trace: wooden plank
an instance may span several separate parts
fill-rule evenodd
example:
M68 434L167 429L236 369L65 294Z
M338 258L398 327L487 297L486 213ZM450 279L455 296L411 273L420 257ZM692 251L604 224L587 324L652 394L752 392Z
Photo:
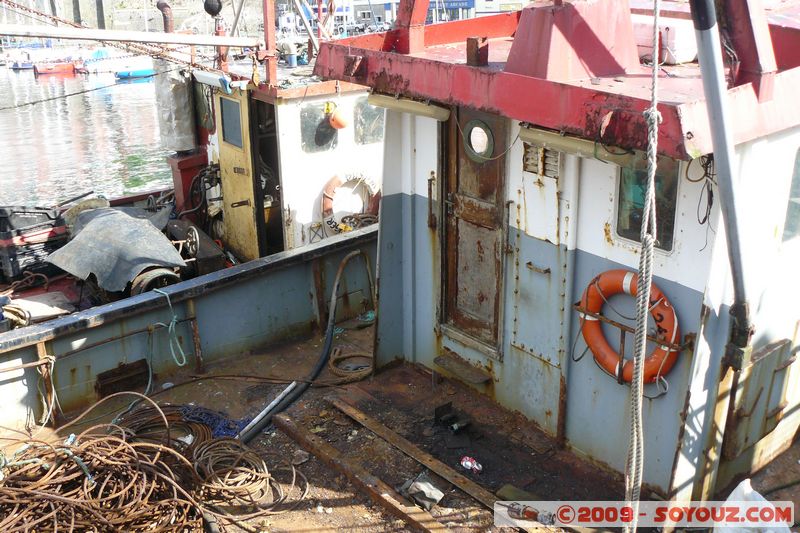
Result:
M304 448L327 464L342 473L353 483L390 513L418 529L424 531L443 532L450 531L429 513L415 506L410 506L404 503L402 497L398 495L394 489L359 465L344 457L342 453L319 437L298 425L287 414L278 414L273 419L273 424Z
M501 495L496 496L419 448L404 438L362 412L349 402L356 402L360 399L373 403L378 401L372 396L358 387L348 389L347 397L338 396L325 398L329 403L360 424L385 440L407 455L419 462L475 499L493 512L495 500L506 500L542 501L547 499L525 491L521 491L514 496L520 496L524 492L524 498L514 498L506 491ZM520 529L528 532L551 531L559 531L564 529L578 533L597 533L609 531L605 529L575 527L566 527L559 529L534 522L532 526Z
M377 421L371 418L353 406L345 402L342 397L327 397L329 403L360 424L382 438L401 451L416 460L441 477L453 484L491 510L493 510L494 504L497 499L494 495L474 482L419 448L404 438Z

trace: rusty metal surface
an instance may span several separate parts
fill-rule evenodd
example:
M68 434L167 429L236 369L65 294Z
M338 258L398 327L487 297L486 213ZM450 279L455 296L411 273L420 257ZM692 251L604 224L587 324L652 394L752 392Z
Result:
M488 65L489 57L489 47L488 38L484 37L467 37L467 55L466 60L468 65L473 66L484 66Z
M496 48L511 48L496 45L512 41L518 28L519 11L505 18L501 16L476 18L474 23L486 25L479 29L462 21L433 25L425 28L425 49L413 56L396 54L396 33L378 34L323 43L314 72L325 79L337 79L367 85L379 93L407 96L440 103L473 107L558 131L626 148L646 149L646 126L642 113L649 104L646 84L641 84L642 68L628 69L625 74L566 82L559 82L502 71L507 58L494 56ZM779 71L775 76L773 100L760 102L753 84L749 83L730 89L728 95L731 107L738 116L733 140L739 144L800 124L800 108L794 105L796 88L800 82L800 45L800 31L795 27L775 23L769 25ZM658 106L663 119L659 130L659 153L680 159L689 159L712 151L709 127L697 65L664 67L666 74L659 82L662 104ZM465 65L463 48L466 38L476 34L491 37L490 68ZM359 55L364 63L356 77L345 76L346 57Z
M493 379L492 374L486 370L473 365L461 357L455 352L443 346L442 350L443 354L434 358L434 363L467 383L475 385L485 383Z
M115 368L98 374L95 383L95 389L101 398L114 393L122 391L137 390L140 386L144 386L148 380L148 366L145 359L140 359L131 363L121 364Z
M402 498L389 486L360 465L345 458L338 450L297 423L286 414L277 414L274 419L275 426L288 435L304 448L345 476L387 511L416 529L423 531L450 531L427 512L415 506L404 503Z
M358 389L352 389L345 395L328 399L332 405L357 422L417 461L470 495L489 509L493 509L497 497L479 485L422 450L373 418L369 417L355 406L357 398L363 401L370 401L375 400L371 396L363 393Z
M482 473L463 472L465 476L493 493L507 483L533 493L546 495L550 499L599 500L617 500L624 492L621 475L614 474L580 459L519 414L504 409L490 399L457 382L449 380L436 380L416 367L403 365L379 373L372 380L352 386L365 390L375 400L361 401L353 394L354 405L366 414L382 423L419 448L447 465L457 465L462 455L471 455L483 465ZM431 434L435 407L448 402L470 418L473 431L462 448L440 433Z
M461 107L451 114L449 129L447 180L445 186L449 214L445 230L446 254L444 259L445 283L445 320L452 326L494 347L498 345L500 326L500 293L502 278L502 256L505 168L506 122L500 117ZM489 145L492 153L482 159L469 152L467 135L470 124L479 124L490 131Z

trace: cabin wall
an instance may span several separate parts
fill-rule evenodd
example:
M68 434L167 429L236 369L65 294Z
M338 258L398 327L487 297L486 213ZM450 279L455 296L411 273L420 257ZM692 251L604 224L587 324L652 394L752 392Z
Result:
M753 339L754 361L738 373L736 408L739 414L731 420L726 420L725 445L733 451L722 457L717 483L719 489L734 481L735 476L759 469L790 445L800 425L800 370L792 358L798 350L798 325L800 321L800 285L797 281L797 265L800 260L800 238L783 238L792 180L800 181L800 164L797 159L800 146L800 127L737 147L742 204L739 210L744 252L745 280L755 332ZM727 318L729 307L733 301L733 292L724 233L719 232L705 301L714 315ZM769 345L783 340L787 341L786 347L778 352L769 352ZM714 350L722 353L727 339L725 335L721 335Z
M364 250L374 271L376 256L376 228L368 228L296 250L284 252L167 287L178 322L176 331L190 368L195 366L193 340L189 322L183 319L190 317L189 302L194 301L203 359L209 363L231 357L247 357L250 351L269 344L283 342L319 331L320 315L327 311L318 302L328 302L333 281L341 259L352 250ZM74 314L42 325L16 330L0 335L0 370L37 359L37 342L42 342L47 354L56 356L54 383L61 406L66 410L83 407L96 400L95 383L97 374L123 364L150 357L154 372L162 374L177 370L177 365L171 354L168 333L163 327L153 332L151 352L148 332L130 334L157 323L168 324L173 317L164 296L151 292L136 297ZM35 369L0 373L0 391L5 407L0 414L0 426L22 427L29 413L42 414L36 390L38 375ZM351 260L344 271L339 294L363 294L365 298L349 298L350 303L359 308L348 311L350 316L363 312L362 303L369 304L370 284L362 256Z
M574 363L570 356L574 342L576 358L584 349L583 339L575 339L580 320L571 307L593 277L608 269L638 267L637 244L618 237L615 228L618 166L563 153L559 176L555 179L523 171L523 143L516 139L519 128L513 120L508 123L506 178L507 220L505 240L501 343L497 354L489 354L478 345L440 325L442 208L436 196L442 189L440 171L440 125L431 119L391 111L387 112L386 167L379 245L380 322L378 329L378 355L381 365L398 357L447 373L433 361L446 348L493 375L491 383L475 387L507 407L519 411L578 452L620 471L624 470L628 439L628 385L620 386L593 363L591 354ZM674 249L668 253L656 251L655 281L677 309L682 334L699 330L704 291L714 245L713 233L706 244L706 228L697 223L696 210L702 184L680 179ZM678 445L688 428L703 426L685 407L691 377L700 375L710 359L709 344L699 342L694 353L684 352L668 376L670 392L655 400L645 400L646 462L644 482L668 494ZM431 208L438 219L437 229L429 228L428 179L435 173ZM612 303L625 314L632 313L631 298L615 298ZM714 231L720 215L715 204L711 217ZM697 449L687 451L687 461L697 463ZM606 331L613 346L618 342L618 332ZM647 394L656 394L655 386L647 385ZM691 176L700 170L695 164Z
M373 142L361 145L355 140L358 123L355 112L357 104L367 98L366 91L336 95L310 96L302 99L280 100L276 103L282 196L285 241L287 249L318 241L318 235L327 236L334 235L336 231L322 226L318 231L313 226L322 223L321 209L322 193L328 181L336 175L363 174L380 189L383 178L383 129ZM336 147L319 151L310 152L303 148L303 109L322 106L327 102L335 102L338 110L349 120L349 125L339 131ZM306 127L317 126L309 123Z

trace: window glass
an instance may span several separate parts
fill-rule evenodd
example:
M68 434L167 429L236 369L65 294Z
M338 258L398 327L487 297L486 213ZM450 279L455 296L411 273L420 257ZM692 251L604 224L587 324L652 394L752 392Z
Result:
M790 190L783 235L784 242L800 237L800 150L798 150L795 161L792 181Z
M382 141L384 136L385 112L383 108L373 106L368 103L367 97L362 97L357 100L354 108L355 136L355 140L357 144L361 145L374 143Z
M300 119L301 121L301 145L303 150L308 153L322 152L336 147L338 143L338 131L331 126L325 113L325 103L309 104L301 109Z
M620 174L618 197L617 222L617 233L622 237L639 242L647 175L646 165L622 168ZM677 194L677 189L679 178L679 166L677 161L671 159L661 158L658 163L655 181L656 191L656 229L657 247L666 251L672 251L676 212Z
M221 106L222 130L223 140L228 143L241 148L243 147L243 141L241 128L240 105L237 101L222 97L224 98L220 98Z

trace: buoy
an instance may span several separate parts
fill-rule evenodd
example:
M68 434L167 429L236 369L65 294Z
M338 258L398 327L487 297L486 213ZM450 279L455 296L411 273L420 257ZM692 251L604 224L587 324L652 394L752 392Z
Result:
M347 117L341 111L337 106L331 112L329 115L329 122L332 127L336 129L341 129L346 128L349 124Z

